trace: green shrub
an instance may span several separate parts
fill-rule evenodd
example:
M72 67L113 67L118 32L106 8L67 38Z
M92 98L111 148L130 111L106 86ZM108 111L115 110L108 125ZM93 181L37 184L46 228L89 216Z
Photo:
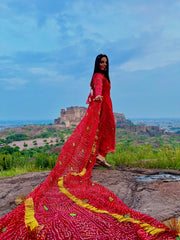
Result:
M25 167L28 163L29 160L27 156L24 156L20 153L22 152L15 152L15 154L14 152L12 156L13 162L13 167L16 168L20 167L21 168Z
M9 136L7 136L5 141L6 143L10 143L14 141L19 141L31 139L25 134L13 134Z
M51 169L55 166L57 159L57 154L40 153L39 153L38 152L35 156L35 167L39 169Z
M13 163L12 156L9 154L0 154L0 168L1 172L3 170L8 170L12 168L13 167Z
M36 134L34 138L48 138L55 135L53 134L56 134L56 130L52 129L45 129L45 131L37 135Z
M163 147L156 149L154 149L152 145L148 145L142 144L144 145L137 146L131 143L119 143L116 145L116 149L115 154L113 154L109 153L106 158L108 162L112 164L113 165L119 166L124 165L131 167L152 168L176 169L180 169L180 147L172 147L169 145L164 145Z
M9 146L5 146L0 148L0 153L9 154L13 154L15 152L19 152L19 147L17 146L13 148L14 147Z
M33 145L38 145L37 141L35 139L33 142Z
M6 143L5 139L0 139L0 144L2 144Z

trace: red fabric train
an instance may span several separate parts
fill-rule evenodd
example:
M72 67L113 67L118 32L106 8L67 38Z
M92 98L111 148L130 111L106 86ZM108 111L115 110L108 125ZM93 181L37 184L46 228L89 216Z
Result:
M115 195L107 189L97 183L93 183L90 179L93 167L95 163L98 152L104 156L110 151L113 152L115 147L115 126L110 95L110 85L106 79L101 73L96 73L93 78L94 89L89 98L89 106L85 115L64 146L60 154L56 165L47 178L44 183L40 184L33 192L29 194L24 203L0 219L0 240L25 240L36 239L40 240L45 239L51 240L60 239L72 239L76 240L83 239L94 239L103 240L108 239L137 240L141 239L148 240L156 240L154 239L166 240L175 239L179 234L171 231L161 223L151 217L133 210L127 206ZM97 102L93 101L94 97L98 95L102 95L104 100Z

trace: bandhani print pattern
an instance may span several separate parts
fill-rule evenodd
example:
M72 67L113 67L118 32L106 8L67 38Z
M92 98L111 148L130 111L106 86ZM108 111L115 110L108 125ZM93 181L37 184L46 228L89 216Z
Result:
M103 83L103 102L91 102L84 117L65 144L59 155L56 165L47 178L44 183L41 184L28 195L24 202L11 212L0 219L0 240L54 240L59 239L78 240L82 239L95 240L114 240L118 239L127 240L157 240L167 240L178 239L180 236L177 231L173 231L155 219L149 216L131 209L114 194L104 187L91 181L92 170L96 160L96 155L100 152L105 153L114 151L115 143L115 139L113 127L115 131L115 124L113 119L106 119L108 115L111 116L112 108L108 93L110 86L106 79L101 74L97 76ZM104 132L103 128L108 128ZM102 144L102 139L106 142Z

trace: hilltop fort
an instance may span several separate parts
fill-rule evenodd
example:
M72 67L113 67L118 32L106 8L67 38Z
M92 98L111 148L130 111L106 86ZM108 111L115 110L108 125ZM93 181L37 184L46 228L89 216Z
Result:
M65 128L69 128L74 127L78 125L85 114L87 109L86 107L82 107L75 106L71 107L67 107L67 110L63 109L61 109L60 113L60 117L59 117L56 119L54 119L54 123L55 125L59 125L59 127ZM159 128L159 126L138 126L133 124L130 120L126 119L124 114L122 113L114 113L116 127L118 127L131 130L132 131L139 133L139 132L143 132L147 133L152 136L158 136L164 134L165 134L165 130Z
M54 119L54 124L64 125L68 128L69 127L77 126L85 114L87 109L86 107L81 107L76 106L72 107L67 107L67 110L61 108L60 117L56 119ZM114 113L114 114L116 125L119 124L125 124L130 123L130 121L126 119L124 114L122 113Z

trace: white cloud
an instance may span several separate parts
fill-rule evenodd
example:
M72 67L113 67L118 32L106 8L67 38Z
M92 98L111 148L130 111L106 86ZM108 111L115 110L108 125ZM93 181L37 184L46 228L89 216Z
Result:
M53 77L58 75L59 74L55 71L50 70L43 68L37 67L33 67L35 68L30 68L29 71L34 74L36 74L42 76L48 76Z
M166 66L180 62L180 44L175 40L170 41L169 39L161 38L155 39L154 37L154 42L152 41L146 46L144 46L144 51L143 55L137 56L134 58L128 61L120 66L120 69L127 71L145 70L149 70Z
M57 83L57 82L61 83L65 81L72 80L73 78L72 76L68 75L64 75L58 72L59 71L49 70L45 68L37 67L32 67L34 68L29 68L28 71L32 73L32 74L37 76L37 80L41 82L47 82L51 84Z
M169 5L168 1L159 2L155 1L148 2L143 0L139 1L113 1L109 3L102 1L95 1L85 2L81 0L71 3L71 6L62 12L63 18L62 26L63 24L66 28L67 40L68 44L72 41L81 45L82 39L91 39L95 44L97 50L103 47L106 48L106 44L115 42L121 44L122 40L127 41L122 48L131 49L134 40L140 44L136 44L141 51L141 54L134 55L121 66L121 69L132 71L157 68L172 64L180 61L180 50L178 42L180 42L180 33L179 28L180 16L177 10L180 6L177 5L177 1L175 1ZM111 50L116 54L116 49ZM77 29L81 30L79 34ZM94 11L95 8L98 11Z
M14 90L24 87L28 82L27 80L19 78L0 78L0 82L5 90Z
M62 12L60 9L54 10L52 14L43 13L36 2L29 5L29 11L19 14L9 5L1 2L0 6L4 11L3 15L0 19L1 53L11 52L20 50L23 51L43 51L50 52L65 49L67 50L62 53L66 55L66 51L74 51L69 46L79 50L75 54L83 55L89 47L87 39L95 43L90 45L98 50L108 47L106 44L111 43L111 44L126 41L122 48L129 50L136 40L136 45L141 49L142 54L133 54L120 68L129 71L133 71L147 69L152 69L168 65L180 61L180 49L179 45L180 37L179 25L180 17L178 10L180 6L176 0L170 6L167 1L160 2L154 1L148 2L144 0L138 1L123 1L113 0L112 2L98 1L92 1L86 2L82 0L78 0L70 3L69 1L58 5L63 5ZM34 72L51 77L58 78L59 72L34 68ZM44 17L43 24L39 24L39 18ZM111 50L116 54L116 49ZM144 42L149 35L147 42Z
M1 8L0 5L0 9L4 11L0 18L0 39L1 45L0 54L4 54L13 53L17 51L50 51L56 49L59 41L60 33L59 31L61 27L57 24L56 15L48 17L43 25L39 26L38 17L35 12L25 13L22 12L21 14L15 12L13 9L6 7Z

